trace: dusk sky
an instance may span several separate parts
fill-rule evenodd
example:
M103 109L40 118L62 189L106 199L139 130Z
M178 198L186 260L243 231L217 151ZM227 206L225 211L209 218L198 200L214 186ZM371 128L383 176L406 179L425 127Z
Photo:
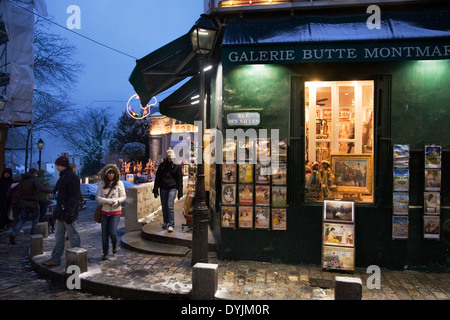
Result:
M120 53L102 46L58 26L54 25L51 31L64 37L77 48L76 61L83 64L84 68L80 74L78 83L74 87L70 98L77 108L98 108L107 107L111 108L112 123L116 123L118 118L125 109L127 100L135 93L128 79L135 65L134 57L139 59L188 32L203 12L204 8L202 0L99 0L46 0L48 17L58 24L67 27L68 19L70 24L73 12L67 13L68 8L72 5L80 7L80 29L72 29L77 33L124 53ZM50 150L51 143L46 144L47 152L43 152L43 161L54 161L56 154L66 150ZM168 95L161 94L158 101Z

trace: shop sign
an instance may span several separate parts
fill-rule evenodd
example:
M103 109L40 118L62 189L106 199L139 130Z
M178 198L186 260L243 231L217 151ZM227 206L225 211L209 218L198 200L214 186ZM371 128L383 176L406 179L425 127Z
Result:
M399 42L393 43L367 43L343 44L339 43L333 44L307 45L288 45L269 47L224 47L222 53L223 65L250 64L277 64L296 63L319 62L358 62L381 61L408 60L425 60L450 59L450 39L444 42L434 41L427 41L412 43Z
M256 112L243 112L241 113L231 113L227 115L227 124L230 126L255 126L260 124L260 114Z

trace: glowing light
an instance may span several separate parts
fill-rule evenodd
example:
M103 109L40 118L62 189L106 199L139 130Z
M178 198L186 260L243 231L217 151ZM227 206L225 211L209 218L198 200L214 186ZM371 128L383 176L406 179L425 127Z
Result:
M138 113L134 112L132 108L132 103L140 100L139 95L135 94L130 97L130 98L127 103L127 111L130 116L135 119L138 120L142 119L150 115L150 108L151 106L155 106L157 104L157 100L156 97L151 98L155 100L155 102L151 104L148 104L144 107L141 106L140 101L139 104L142 112Z

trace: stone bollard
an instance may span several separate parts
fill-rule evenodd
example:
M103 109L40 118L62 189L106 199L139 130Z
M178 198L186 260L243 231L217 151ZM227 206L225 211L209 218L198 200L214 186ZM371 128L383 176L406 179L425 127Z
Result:
M193 266L192 281L192 298L200 300L214 300L215 296L218 286L218 264L197 263Z
M80 268L80 272L83 273L83 272L87 272L88 268L88 258L87 251L86 249L77 247L78 248L68 248L66 251L66 271L69 266L74 265L78 266Z
M42 223L37 223L35 227L35 233L38 234L42 234L43 238L48 238L48 223L46 222L40 222Z
M34 256L43 254L43 238L42 234L35 234L30 236L30 257L34 257Z
M348 277L335 277L335 300L362 300L362 282L360 278Z

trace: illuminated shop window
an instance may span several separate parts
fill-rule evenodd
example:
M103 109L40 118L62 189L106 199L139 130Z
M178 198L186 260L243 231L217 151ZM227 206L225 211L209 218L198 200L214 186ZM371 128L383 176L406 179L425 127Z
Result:
M305 107L306 131L305 152L306 162L305 175L306 186L305 201L321 201L327 198L346 198L353 199L358 202L373 202L373 139L374 135L373 120L374 81L339 81L333 82L314 81L305 83Z

